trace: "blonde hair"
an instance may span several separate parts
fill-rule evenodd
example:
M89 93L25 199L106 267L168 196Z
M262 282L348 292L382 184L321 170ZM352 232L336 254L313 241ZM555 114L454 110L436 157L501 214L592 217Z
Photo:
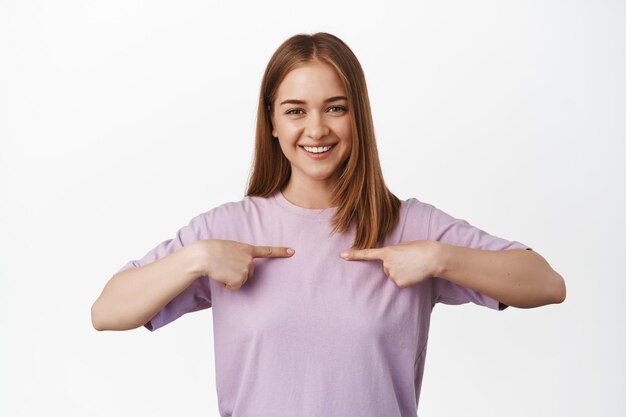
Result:
M276 138L272 136L271 116L278 87L287 74L298 65L316 60L327 63L334 67L342 80L347 93L352 127L352 143L350 155L338 169L340 173L332 192L332 205L338 209L332 220L333 228L331 234L348 231L352 222L356 224L356 234L352 249L376 248L395 226L398 220L401 202L385 185L378 155L366 82L361 65L351 49L339 38L329 33L319 32L314 34L297 34L284 41L273 54L266 68L261 84L257 115L255 153L245 196L269 197L288 184L291 173L290 161L285 157Z

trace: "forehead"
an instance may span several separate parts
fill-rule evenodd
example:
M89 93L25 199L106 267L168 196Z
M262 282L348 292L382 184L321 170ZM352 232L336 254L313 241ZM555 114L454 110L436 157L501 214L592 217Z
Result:
M313 61L299 65L287 74L279 86L277 92L277 98L281 99L302 99L306 98L312 100L323 100L331 96L342 95L346 94L341 78L333 67L326 63L318 61Z

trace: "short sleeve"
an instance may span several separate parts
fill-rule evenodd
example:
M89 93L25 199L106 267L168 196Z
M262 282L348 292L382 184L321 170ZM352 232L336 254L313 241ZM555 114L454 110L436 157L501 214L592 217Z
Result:
M143 326L149 330L153 331L177 319L187 313L210 308L212 303L208 276L201 276L175 297ZM193 218L188 224L177 231L174 237L164 241L148 251L143 257L137 260L129 260L118 272L148 264L170 254L195 241L210 238L205 217L208 213L203 213Z
M521 242L506 239L492 235L481 229L470 224L466 220L454 217L431 205L429 220L428 239L458 246L487 250L501 250L520 249L533 250ZM439 277L433 277L433 305L438 302L456 305L470 302L497 310L506 309L506 305L490 297L473 290L464 287Z

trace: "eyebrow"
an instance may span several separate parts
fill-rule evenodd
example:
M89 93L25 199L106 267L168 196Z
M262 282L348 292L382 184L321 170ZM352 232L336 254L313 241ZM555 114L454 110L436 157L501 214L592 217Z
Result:
M279 105L290 104L306 104L306 101L295 99L287 99L289 100L282 101ZM324 100L324 103L333 102L342 100L346 100L348 99L344 96L334 96Z

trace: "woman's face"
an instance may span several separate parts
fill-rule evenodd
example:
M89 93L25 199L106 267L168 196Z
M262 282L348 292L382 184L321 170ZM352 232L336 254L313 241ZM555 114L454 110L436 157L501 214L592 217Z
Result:
M336 169L349 157L351 146L351 123L346 92L339 76L333 67L319 61L313 61L299 66L288 73L278 88L272 118L273 136L278 138L282 151L291 164L291 181L300 186L316 186L311 181L322 181L324 186L332 186L339 173ZM305 147L315 147L307 151ZM332 146L325 152L327 146Z

